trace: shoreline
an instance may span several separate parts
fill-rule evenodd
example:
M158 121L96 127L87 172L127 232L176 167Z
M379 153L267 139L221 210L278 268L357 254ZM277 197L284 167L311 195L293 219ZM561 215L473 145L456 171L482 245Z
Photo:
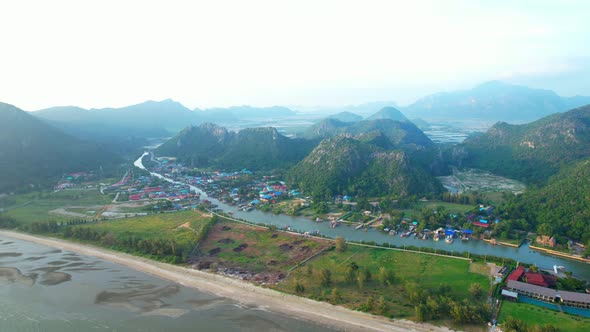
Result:
M346 331L451 331L450 329L423 323L418 323L407 320L394 320L357 311L334 305L280 292L275 290L254 285L247 282L215 274L155 261L148 259L91 245L77 243L55 238L45 237L12 231L0 230L0 235L74 252L99 258L191 288L234 300L241 303L261 307L271 311L292 316L304 320Z
M551 255L552 255L564 258L575 260L589 264L590 264L590 259L587 259L582 257L576 256L558 251L532 245L529 245L529 248Z

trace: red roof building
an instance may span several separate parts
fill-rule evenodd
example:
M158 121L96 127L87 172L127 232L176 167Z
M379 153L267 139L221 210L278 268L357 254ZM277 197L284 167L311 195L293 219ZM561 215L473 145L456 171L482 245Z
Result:
M478 221L474 221L476 222L473 222L473 225L485 228L488 228L489 226L489 224L487 223L483 223Z
M539 286L547 287L554 286L556 283L556 278L553 276L540 273L528 272L525 275L526 282L532 284Z
M524 268L523 266L519 266L518 268L511 272L512 273L508 276L507 281L513 280L511 281L517 281L521 278L524 273Z

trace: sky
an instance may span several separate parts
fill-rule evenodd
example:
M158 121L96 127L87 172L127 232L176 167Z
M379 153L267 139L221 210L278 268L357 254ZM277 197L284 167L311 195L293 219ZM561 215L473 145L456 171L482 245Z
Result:
M274 105L335 106L389 100L405 105L431 93L470 88L485 81L496 80L554 90L563 96L590 95L590 1L475 1L421 1L272 0L226 1L132 1L63 1L0 0L0 100L27 110L35 110L58 105L74 105L87 108L118 107L150 100L174 99L191 108L222 107L236 105L270 106Z

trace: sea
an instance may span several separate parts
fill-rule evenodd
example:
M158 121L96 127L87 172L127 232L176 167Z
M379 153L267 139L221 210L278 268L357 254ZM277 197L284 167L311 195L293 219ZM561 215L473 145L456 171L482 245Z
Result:
M243 305L235 301L190 288L104 260L29 242L0 236L0 331L151 331L333 331L332 328L275 312L270 308Z

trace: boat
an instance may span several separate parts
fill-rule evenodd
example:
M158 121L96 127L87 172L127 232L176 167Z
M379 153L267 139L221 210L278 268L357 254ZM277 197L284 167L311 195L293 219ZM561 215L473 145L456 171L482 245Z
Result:
M451 244L455 241L454 240L452 236L448 236L445 238L445 242Z
M435 241L439 241L439 236L440 235L436 234L433 236L433 240Z

